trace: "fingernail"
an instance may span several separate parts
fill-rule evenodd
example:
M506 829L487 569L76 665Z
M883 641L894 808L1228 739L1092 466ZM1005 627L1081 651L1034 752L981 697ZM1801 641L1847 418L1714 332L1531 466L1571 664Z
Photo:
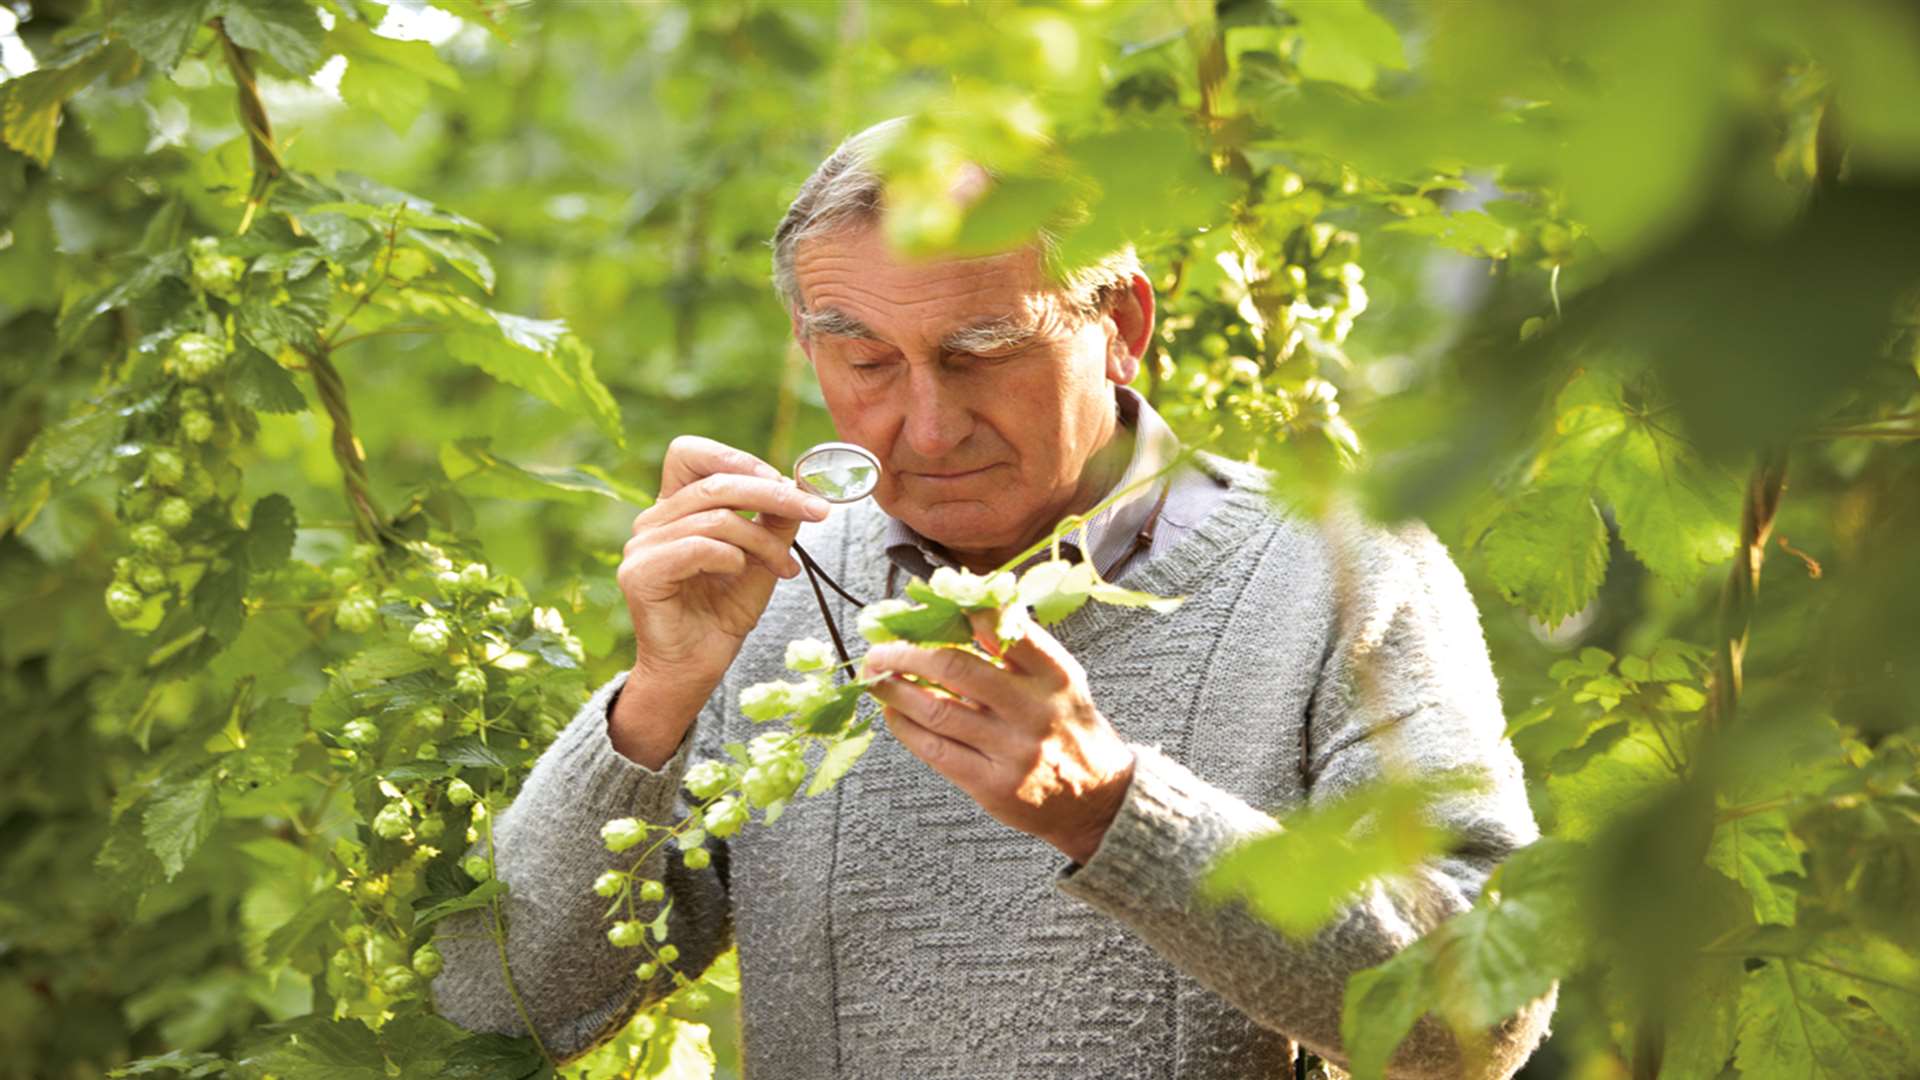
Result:
M756 474L764 478L777 480L786 478L779 471L764 463L756 463Z

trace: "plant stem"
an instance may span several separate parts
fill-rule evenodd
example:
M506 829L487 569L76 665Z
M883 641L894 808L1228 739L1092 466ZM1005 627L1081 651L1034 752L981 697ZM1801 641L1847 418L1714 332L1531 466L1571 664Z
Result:
M504 982L518 1014L537 1050L548 1063L557 1068L559 1063L547 1049L539 1035L513 977L507 950L505 921L500 898L495 896L488 904L493 921L492 935L497 947ZM493 813L490 809L485 818L490 872L497 880L497 859L493 828Z
M372 496L362 448L354 433L343 382L324 347L307 355L319 398L332 423L332 447L334 456L341 469L349 507L354 516L357 534L369 542L378 541L386 531L383 516Z
M226 62L237 87L237 109L243 127L247 132L253 163L253 175L245 211L236 233L246 233L272 182L283 174L284 166L274 142L270 121L259 94L256 77L246 52L227 35L222 18L214 18L212 23L221 44Z
M1718 642L1710 684L1708 727L1724 729L1734 722L1743 685L1743 664L1766 547L1778 510L1786 478L1788 455L1784 448L1775 447L1764 450L1748 481L1735 564L1721 592L1718 620Z

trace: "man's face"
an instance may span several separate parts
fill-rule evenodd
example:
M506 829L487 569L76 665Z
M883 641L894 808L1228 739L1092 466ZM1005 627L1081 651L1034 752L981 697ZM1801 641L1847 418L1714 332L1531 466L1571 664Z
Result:
M884 469L875 497L884 511L953 552L987 564L1009 557L1049 530L1063 515L1086 508L1119 473L1089 466L1117 429L1112 384L1132 378L1135 355L1115 318L1081 321L1066 309L1063 295L1047 284L1034 250L981 258L905 264L893 255L878 228L861 227L837 231L800 243L795 260L796 279L807 310L795 314L795 331L813 366L839 436L877 454Z

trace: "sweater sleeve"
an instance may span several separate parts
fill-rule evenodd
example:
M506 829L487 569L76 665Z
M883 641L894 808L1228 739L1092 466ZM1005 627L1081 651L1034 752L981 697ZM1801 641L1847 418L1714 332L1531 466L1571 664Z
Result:
M1394 771L1468 769L1486 779L1485 788L1439 800L1430 814L1460 838L1449 854L1392 883L1371 884L1310 940L1292 940L1236 902L1209 904L1198 892L1207 870L1226 850L1281 828L1272 817L1204 780L1154 747L1136 746L1136 772L1114 822L1085 865L1068 864L1057 878L1058 887L1128 926L1168 960L1254 1019L1342 1067L1348 1062L1339 1031L1345 986L1352 973L1384 962L1442 920L1469 908L1497 863L1538 836L1517 758L1503 737L1504 723L1478 617L1462 578L1437 540L1418 526L1337 549L1335 636L1309 711L1305 755L1309 804L1321 804ZM1442 1022L1424 1016L1388 1063L1391 1077L1457 1077L1467 1070L1458 1042ZM1506 1077L1519 1069L1545 1035L1557 993L1549 992L1488 1033L1483 1075Z
M688 812L679 786L691 759L712 754L723 736L718 692L710 699L672 757L656 772L616 752L607 733L608 716L627 676L623 672L599 688L536 763L515 800L494 822L496 873L506 884L507 954L514 984L548 1051L564 1061L584 1053L616 1032L635 1012L674 989L664 968L644 986L634 975L648 950L614 947L607 938L606 902L591 892L594 880L606 869L628 869L639 849L614 855L604 848L599 829L610 818L632 816L654 824L674 824ZM527 1030L505 981L489 909L452 915L440 924L435 937L446 963L434 986L436 1004L444 1016L471 1030L524 1036ZM707 869L687 870L670 844L647 858L639 876L664 881L672 907L668 938L681 952L674 967L691 979L733 943L724 842L709 840L715 855ZM647 904L638 913L649 917L655 905Z

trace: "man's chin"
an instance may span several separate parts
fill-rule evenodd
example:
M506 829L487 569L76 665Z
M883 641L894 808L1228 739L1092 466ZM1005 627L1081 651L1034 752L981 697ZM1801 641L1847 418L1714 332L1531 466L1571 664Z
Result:
M1018 544L1022 536L1019 530L1009 525L1006 509L983 500L954 500L927 507L905 507L888 511L918 534L956 555L1008 551Z

